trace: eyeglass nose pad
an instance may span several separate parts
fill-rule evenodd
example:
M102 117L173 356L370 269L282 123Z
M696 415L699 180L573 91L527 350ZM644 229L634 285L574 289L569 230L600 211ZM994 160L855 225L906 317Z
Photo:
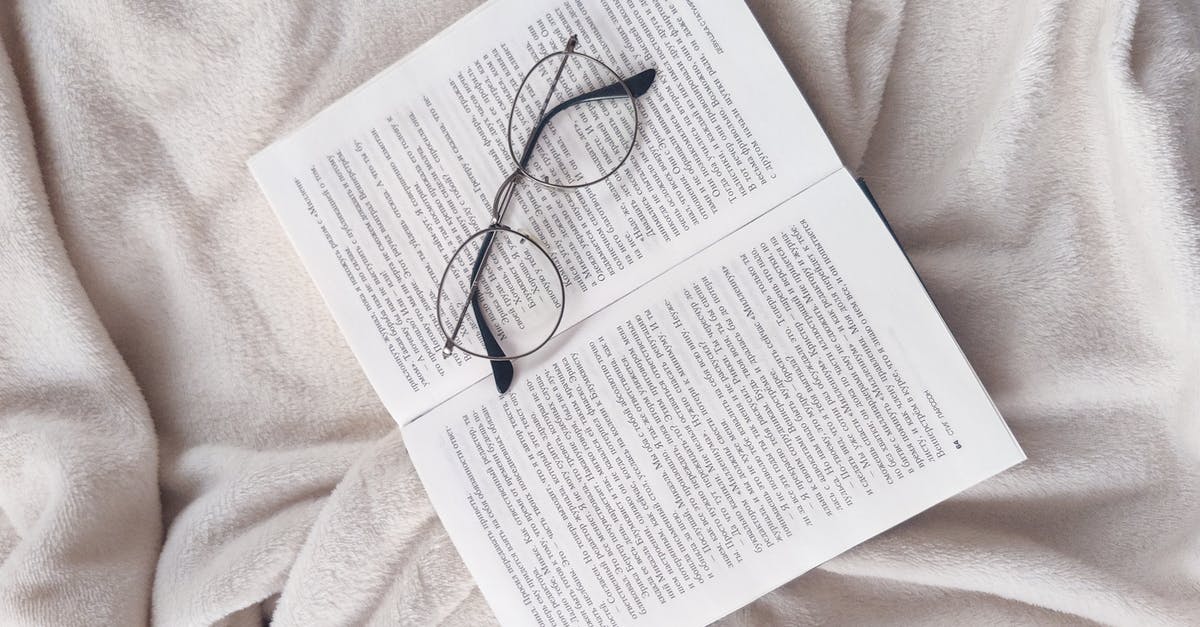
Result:
M525 237L542 249L547 252L551 250L544 242L540 240L534 232L530 230L521 229L516 231L516 232Z

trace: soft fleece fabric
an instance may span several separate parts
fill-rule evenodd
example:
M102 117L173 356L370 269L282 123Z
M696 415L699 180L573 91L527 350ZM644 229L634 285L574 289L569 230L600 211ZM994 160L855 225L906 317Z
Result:
M454 21L472 2L11 0L0 9L0 493L0 623L27 625L257 625L268 616L281 625L396 624L482 625L494 620L433 513L392 422L376 399L244 164L247 157ZM939 307L1030 457L1028 462L862 545L727 618L725 625L1070 623L1197 624L1200 609L1200 7L1188 0L1052 0L1021 2L758 1L752 8L852 170L866 177Z

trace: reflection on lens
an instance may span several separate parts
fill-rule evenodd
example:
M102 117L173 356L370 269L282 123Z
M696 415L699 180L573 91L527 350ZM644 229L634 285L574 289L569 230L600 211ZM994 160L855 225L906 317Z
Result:
M560 273L544 249L527 236L502 226L482 230L464 242L452 258L444 276L438 298L439 324L443 333L460 350L479 357L518 358L538 349L552 336L561 321L564 299L564 288ZM496 343L489 347L488 334ZM474 278L474 293L470 289Z
M518 90L509 126L510 153L520 168L533 179L555 186L573 187L591 184L605 178L619 167L631 151L634 140L637 120L633 97L615 73L600 62L582 54L561 52L544 58L532 69Z

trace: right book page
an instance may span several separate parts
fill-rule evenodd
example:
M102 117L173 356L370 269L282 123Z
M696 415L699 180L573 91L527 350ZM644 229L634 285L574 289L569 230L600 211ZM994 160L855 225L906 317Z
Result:
M443 524L500 620L507 625L703 625L733 611L820 563L1025 458L888 230L848 173L835 173L584 321L521 364L528 374L503 397L485 380L404 427L405 442Z

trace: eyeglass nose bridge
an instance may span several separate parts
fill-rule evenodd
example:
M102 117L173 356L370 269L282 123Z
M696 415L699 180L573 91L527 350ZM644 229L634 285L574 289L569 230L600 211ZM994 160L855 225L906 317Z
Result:
M502 226L503 220L507 211L517 184L519 180L525 177L524 173L520 169L516 169L503 181L499 187L492 203L491 214L492 219L491 226Z

